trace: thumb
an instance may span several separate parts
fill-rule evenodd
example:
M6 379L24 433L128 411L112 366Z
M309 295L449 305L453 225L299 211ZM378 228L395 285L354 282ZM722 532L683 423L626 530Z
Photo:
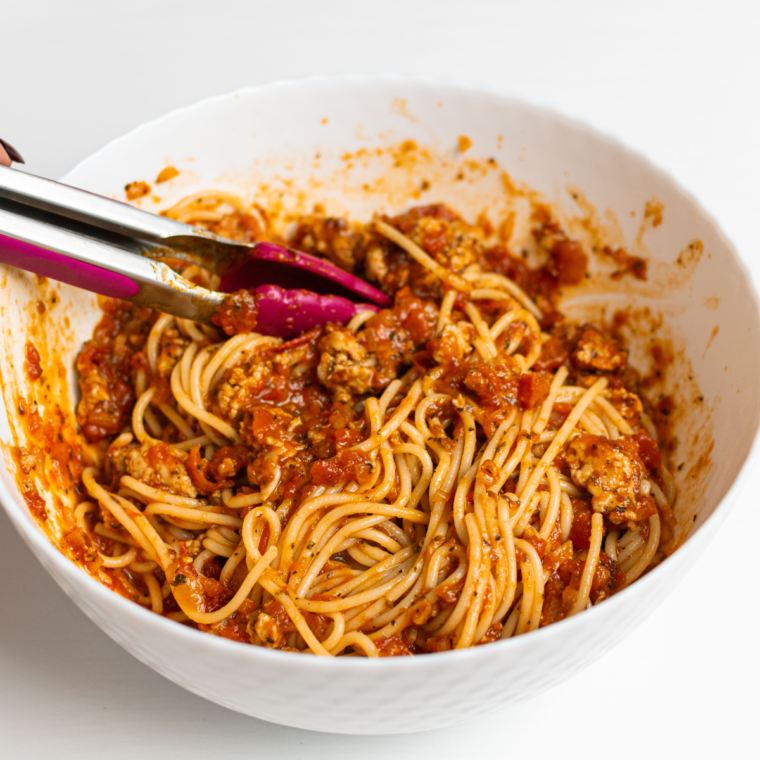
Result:
M25 162L23 158L15 148L7 142L0 138L0 165L6 166L10 166L12 162L24 164Z

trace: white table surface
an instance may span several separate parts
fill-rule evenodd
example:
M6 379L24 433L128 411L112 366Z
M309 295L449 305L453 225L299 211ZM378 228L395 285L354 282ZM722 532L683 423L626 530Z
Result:
M505 2L433 0L232 2L195 0L108 2L93 0L6 0L0 7L0 135L22 151L30 171L55 178L110 139L173 108L243 86L312 74L379 71L452 76L498 86L557 107L625 140L671 172L711 210L743 254L757 280L760 271L757 230L760 158L760 7L757 2L683 0ZM371 737L331 736L278 727L233 713L182 690L133 659L79 612L25 548L4 515L0 513L0 758L287 758L528 757L741 757L758 756L757 718L760 659L755 551L746 531L756 529L760 475L755 475L719 534L689 576L658 611L625 642L577 677L529 702L466 725L426 734Z

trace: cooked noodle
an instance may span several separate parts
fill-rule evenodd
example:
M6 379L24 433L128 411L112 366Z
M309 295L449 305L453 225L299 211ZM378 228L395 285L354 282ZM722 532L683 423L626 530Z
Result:
M558 338L542 327L552 303L540 302L503 273L488 270L482 258L455 269L413 224L464 225L451 212L376 220L362 231L368 267L402 261L413 274L405 291L399 275L379 283L396 294L396 306L380 315L361 312L345 327L331 326L288 342L247 331L231 336L165 314L143 314L140 361L129 366L135 395L127 423L89 436L110 445L103 469L87 468L82 478L90 500L78 507L77 520L98 548L102 569L119 591L155 612L221 636L290 651L375 657L461 648L518 635L585 610L636 579L665 555L675 491L638 398L623 387L624 353L596 330L576 331L574 352L552 364ZM232 195L216 192L193 195L166 212L171 217L245 239L273 236L267 215ZM81 358L84 402L79 415L96 431L88 402L93 380ZM213 286L212 276L195 267L184 273ZM318 241L324 229L312 223L311 236Z

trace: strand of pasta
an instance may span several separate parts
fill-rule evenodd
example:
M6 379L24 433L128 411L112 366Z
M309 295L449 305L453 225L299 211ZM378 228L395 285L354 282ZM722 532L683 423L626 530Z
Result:
M472 290L472 286L459 275L445 268L428 255L423 249L407 237L391 226L377 218L372 221L376 229L385 237L395 243L409 254L418 263L430 271L453 288L463 292L468 292Z
M541 479L549 466L554 460L587 407L593 400L607 385L607 379L603 377L594 383L576 404L531 475L524 489L517 493L521 503L531 499Z
M102 562L112 570L141 568L146 590L140 601L159 612L170 587L162 588L151 568L168 568L179 541L198 535L202 547L193 560L199 574L213 556L225 558L221 579L228 583L242 561L248 566L244 581L228 604L213 613L181 609L194 622L213 626L237 609L245 598L279 600L298 631L287 643L320 654L337 654L349 647L368 656L378 656L378 642L409 625L424 604L432 605L447 584L465 584L457 602L427 623L425 628L460 648L479 643L494 624L504 621L503 637L538 628L543 608L544 572L534 545L520 537L538 510L537 535L546 542L557 526L566 541L574 518L570 496L581 495L576 486L551 465L569 438L580 430L612 439L633 432L630 425L603 393L607 381L601 377L590 389L563 387L568 371L562 366L554 375L548 396L539 409L511 413L478 450L476 423L482 413L436 390L436 369L422 379L399 378L390 382L381 396L364 401L371 435L350 450L366 453L372 471L369 481L345 483L334 489L316 488L292 510L288 501L267 503L281 479L279 463L258 493L236 495L229 489L220 494L224 509L149 486L127 474L120 478L124 496L109 494L88 473L88 490L126 528L132 541L112 532L122 543ZM170 384L177 411L165 401L155 406L185 439L174 448L208 444L207 459L218 446L241 440L237 429L206 409L206 399L226 372L278 341L249 333L215 344L208 342L213 333L185 320L162 316L155 322L146 345L149 367L156 373L161 339L173 325L190 340L171 373ZM375 228L453 288L445 294L438 316L437 333L452 326L459 341L461 331L450 317L460 291L470 294L463 308L477 336L474 342L483 359L492 360L498 354L495 341L512 323L521 322L506 351L515 353L525 338L528 353L515 355L523 372L530 368L541 352L540 309L511 281L470 268L462 276L445 269L396 229L377 219ZM651 565L660 543L660 520L650 517L648 537L608 534L610 549L627 567L628 584ZM572 615L586 607L601 549L603 519L597 512L592 516L592 536ZM146 388L144 376L131 425L139 442L153 442L159 433L149 434L158 423L150 408L157 388ZM509 301L511 308L489 327L473 300ZM300 610L328 616L333 624L323 642L317 639ZM345 552L364 569L339 570L332 579L324 566L338 552ZM572 410L559 430L545 430L555 403L572 403ZM671 504L672 480L664 489L645 481L660 508ZM500 494L505 481L517 470L517 494ZM497 480L486 485L484 463L489 461L498 467ZM357 331L374 313L365 311L351 321L347 329ZM457 410L459 422L437 415L442 408ZM133 506L129 497L146 502L143 513ZM330 600L308 598L317 593L334 597ZM249 510L238 517L224 510ZM517 583L519 550L522 582ZM138 548L151 560L139 560Z
M239 442L240 437L235 428L199 406L192 401L185 391L181 380L182 368L181 362L174 366L171 376L171 389L175 399L180 406L192 416L197 418L201 422L205 422L208 426L217 430L227 438L235 442Z
M209 613L196 610L184 605L180 599L177 600L183 612L194 622L209 625L213 625L220 622L237 610L242 602L248 595L277 554L277 547L271 547L258 561L250 571L241 585L231 600L219 610Z
M572 616L585 609L589 601L589 596L601 549L603 530L603 514L596 512L592 517L588 553L582 574L580 585L575 603L568 613L568 617Z

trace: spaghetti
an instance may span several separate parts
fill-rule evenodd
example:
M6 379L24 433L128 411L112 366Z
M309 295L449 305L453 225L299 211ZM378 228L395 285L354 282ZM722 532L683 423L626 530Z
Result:
M229 308L217 316L223 331L109 300L103 320L77 360L83 396L76 415L84 434L102 453L98 467L87 467L81 478L89 498L77 508L77 520L98 555L98 574L121 593L162 615L219 636L287 651L372 657L444 651L516 636L581 612L633 582L666 555L672 546L674 487L623 349L596 327L568 325L556 308L558 289L579 282L586 270L586 254L545 213L535 216L533 234L544 265L532 268L501 246L487 247L485 233L439 204L359 225L315 215L301 219L288 243L363 274L395 298L393 308L359 314L347 326L328 324L287 342L255 333L255 310ZM164 213L239 240L276 239L267 213L225 193L200 193ZM190 265L182 274L213 289L215 275Z

